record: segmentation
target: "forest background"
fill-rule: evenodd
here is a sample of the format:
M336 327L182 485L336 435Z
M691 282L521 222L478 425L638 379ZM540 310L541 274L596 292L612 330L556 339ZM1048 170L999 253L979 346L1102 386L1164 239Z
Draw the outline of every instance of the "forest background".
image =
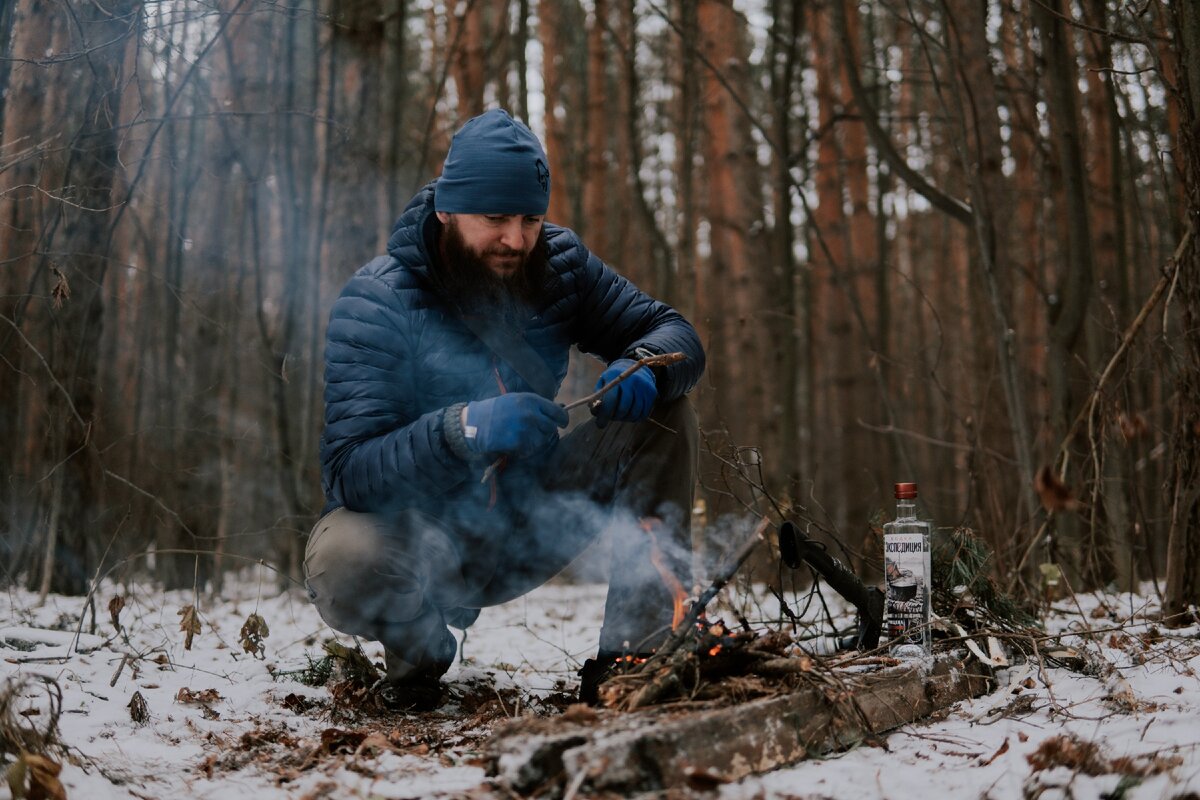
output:
M878 574L878 530L897 480L919 481L924 513L943 526L969 526L991 547L993 575L1036 595L1047 579L1075 589L1163 578L1170 614L1200 602L1200 251L1192 242L1200 204L1200 11L1184 0L561 0L7 0L0 10L0 583L21 580L44 591L83 593L95 577L149 565L167 586L218 586L225 570L260 558L295 576L304 538L323 505L318 468L324 323L333 298L356 268L383 251L390 225L414 191L437 174L452 133L465 119L497 105L528 121L546 144L555 185L549 219L576 229L595 254L697 323L710 359L696 396L705 435L701 492L709 521L754 509L801 520L866 574ZM595 371L580 361L565 391L584 394Z

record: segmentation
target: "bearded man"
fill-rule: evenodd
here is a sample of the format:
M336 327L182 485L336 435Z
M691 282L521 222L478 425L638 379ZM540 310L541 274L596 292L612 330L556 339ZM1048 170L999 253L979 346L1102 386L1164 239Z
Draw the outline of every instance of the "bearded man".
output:
M429 709L441 702L440 678L452 664L458 643L448 627L468 628L482 607L504 603L532 590L565 568L615 518L642 522L614 526L613 565L597 657L585 663L581 696L594 702L597 683L618 655L650 651L669 630L672 608L669 590L649 558L649 526L677 576L685 579L698 443L697 418L686 396L703 372L704 354L695 329L672 308L649 297L587 250L573 231L545 222L551 188L546 156L534 133L500 109L469 120L454 136L441 176L415 196L393 227L386 256L376 258L352 276L331 310L325 354L325 426L320 453L326 510L309 537L304 564L309 595L327 624L340 631L380 641L385 646L386 676L377 687L382 700L395 708ZM569 413L554 400L566 375L571 344L607 363L598 388L647 355L682 352L687 359L665 367L640 369L602 397L592 416L564 435Z

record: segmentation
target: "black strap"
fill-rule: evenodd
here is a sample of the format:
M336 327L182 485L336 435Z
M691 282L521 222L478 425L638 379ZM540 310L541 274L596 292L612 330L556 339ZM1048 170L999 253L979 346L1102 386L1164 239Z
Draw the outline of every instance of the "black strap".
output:
M521 376L536 393L551 399L556 395L557 379L544 360L532 347L519 332L513 330L502 324L495 324L481 317L459 315L459 319L487 346Z

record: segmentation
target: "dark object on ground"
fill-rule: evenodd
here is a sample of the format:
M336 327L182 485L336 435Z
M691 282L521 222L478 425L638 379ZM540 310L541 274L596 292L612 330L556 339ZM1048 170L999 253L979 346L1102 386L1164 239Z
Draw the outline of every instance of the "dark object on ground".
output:
M811 539L796 525L790 521L784 521L779 532L780 551L783 562L790 568L796 569L803 563L807 563L840 595L855 606L858 612L857 632L853 644L855 650L873 650L878 646L884 614L885 600L883 593L876 587L868 587L842 563L833 557L818 543ZM915 583L912 590L915 596Z
M582 667L577 673L581 680L578 698L580 702L594 707L600 704L599 687L616 672L620 661L632 664L644 663L652 654L639 654L627 656L613 651L600 650L595 658L586 659Z
M611 672L616 660L615 655L601 651L596 658L587 658L577 674L580 678L579 701L589 706L597 706L599 702L599 686L608 677Z
M435 710L442 702L443 688L438 678L427 674L421 674L408 679L393 681L384 678L375 686L374 693L380 705L389 710L396 711L425 712Z
M484 747L489 772L506 788L520 794L560 797L565 793L627 795L689 785L699 775L709 782L727 782L799 761L813 755L845 748L988 691L993 683L989 670L975 661L969 665L954 657L942 657L934 666L901 664L870 673L822 669L809 670L805 686L797 691L717 708L713 703L681 703L622 714L603 712L582 721L570 715L538 720L522 718L498 730Z

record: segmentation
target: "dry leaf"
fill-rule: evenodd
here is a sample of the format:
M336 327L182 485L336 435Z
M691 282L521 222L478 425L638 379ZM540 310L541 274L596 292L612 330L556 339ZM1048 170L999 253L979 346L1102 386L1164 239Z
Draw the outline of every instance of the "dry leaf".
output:
M65 300L71 299L71 290L67 279L64 273L55 266L51 265L51 270L55 278L55 283L51 289L52 306L56 310L60 310Z
M135 691L128 705L131 719L135 724L142 725L146 724L149 720L149 715L148 706L144 697L139 691Z
M108 610L110 615L110 619L114 628L119 631L121 627L119 617L120 613L125 606L126 602L124 597L119 595L112 598L108 604Z
M560 718L566 721L588 724L595 722L597 718L597 713L594 709L583 703L574 703L569 706Z
M374 750L379 753L396 751L396 747L385 734L378 732L372 732L361 742L356 751Z
M997 758L1005 753L1009 750L1009 741L1006 737L1004 741L1001 745L989 758L980 762L979 766L987 766L994 762Z
M1146 434L1149 430L1149 426L1146 420L1140 413L1135 413L1131 415L1124 413L1119 414L1117 420L1118 427L1123 438L1127 443Z
M321 750L331 755L339 753L351 754L359 747L368 735L363 731L344 730L335 728L328 728L321 732Z
M240 631L241 643L244 651L260 658L265 658L265 648L262 641L269 636L269 629L263 617L253 612L247 618Z
M193 605L187 605L178 612L181 617L180 628L186 635L184 645L186 650L190 650L193 642L193 637L201 632L201 625L198 618L198 613Z
M62 768L61 764L48 757L22 752L20 758L25 762L28 772L28 792L27 797L31 800L66 800L66 792L58 777Z
M204 704L217 702L224 698L213 688L198 691L194 691L184 687L179 690L175 698L180 703Z
M27 770L25 762L22 758L18 757L8 768L6 772L6 777L13 800L23 800L25 793L25 785Z
M1081 504L1073 495L1069 488L1065 486L1049 466L1043 466L1035 476L1034 487L1045 510L1049 512L1062 511L1076 511L1081 508Z

